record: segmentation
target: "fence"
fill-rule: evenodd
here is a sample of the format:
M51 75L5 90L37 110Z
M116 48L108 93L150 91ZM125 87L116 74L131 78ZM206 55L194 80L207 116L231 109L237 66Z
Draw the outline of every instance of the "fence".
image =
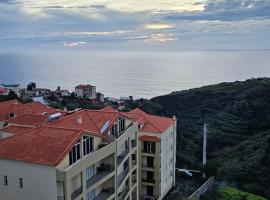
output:
M214 182L214 178L213 176L211 177L196 191L187 199L199 199L201 195L202 195L210 189L212 189Z

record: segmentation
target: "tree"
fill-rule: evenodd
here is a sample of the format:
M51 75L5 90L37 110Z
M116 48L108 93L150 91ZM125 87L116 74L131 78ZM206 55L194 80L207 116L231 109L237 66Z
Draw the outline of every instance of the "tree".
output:
M27 89L28 91L32 91L36 89L36 83L34 82L30 82L29 84L28 82Z

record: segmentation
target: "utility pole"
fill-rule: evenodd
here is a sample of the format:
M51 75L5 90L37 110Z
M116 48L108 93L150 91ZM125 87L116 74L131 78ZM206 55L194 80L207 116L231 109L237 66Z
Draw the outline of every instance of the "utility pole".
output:
M203 136L203 166L204 170L202 176L204 178L206 178L206 174L205 169L207 161L206 153L207 147L206 149L207 145L207 131L208 133L207 129L207 125L204 121Z

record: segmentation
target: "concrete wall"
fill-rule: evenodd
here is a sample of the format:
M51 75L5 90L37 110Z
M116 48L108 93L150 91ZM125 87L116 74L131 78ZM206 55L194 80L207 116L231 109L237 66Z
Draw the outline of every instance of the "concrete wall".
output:
M170 128L163 133L161 135L161 196L163 196L173 187L174 177L173 179L174 161L174 139L173 126L170 127Z
M56 173L56 171L54 167L44 165L40 165L23 162L8 160L0 159L0 200L28 200L32 199L45 200L56 200L57 198ZM4 176L8 176L8 185L6 186L3 184ZM19 178L23 178L23 188L19 188Z

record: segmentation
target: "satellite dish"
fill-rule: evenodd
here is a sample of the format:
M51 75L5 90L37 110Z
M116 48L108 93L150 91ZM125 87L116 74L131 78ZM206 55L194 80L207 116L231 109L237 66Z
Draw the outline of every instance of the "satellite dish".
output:
M110 122L111 121L107 120L102 127L100 131L102 133L104 133L109 127Z

